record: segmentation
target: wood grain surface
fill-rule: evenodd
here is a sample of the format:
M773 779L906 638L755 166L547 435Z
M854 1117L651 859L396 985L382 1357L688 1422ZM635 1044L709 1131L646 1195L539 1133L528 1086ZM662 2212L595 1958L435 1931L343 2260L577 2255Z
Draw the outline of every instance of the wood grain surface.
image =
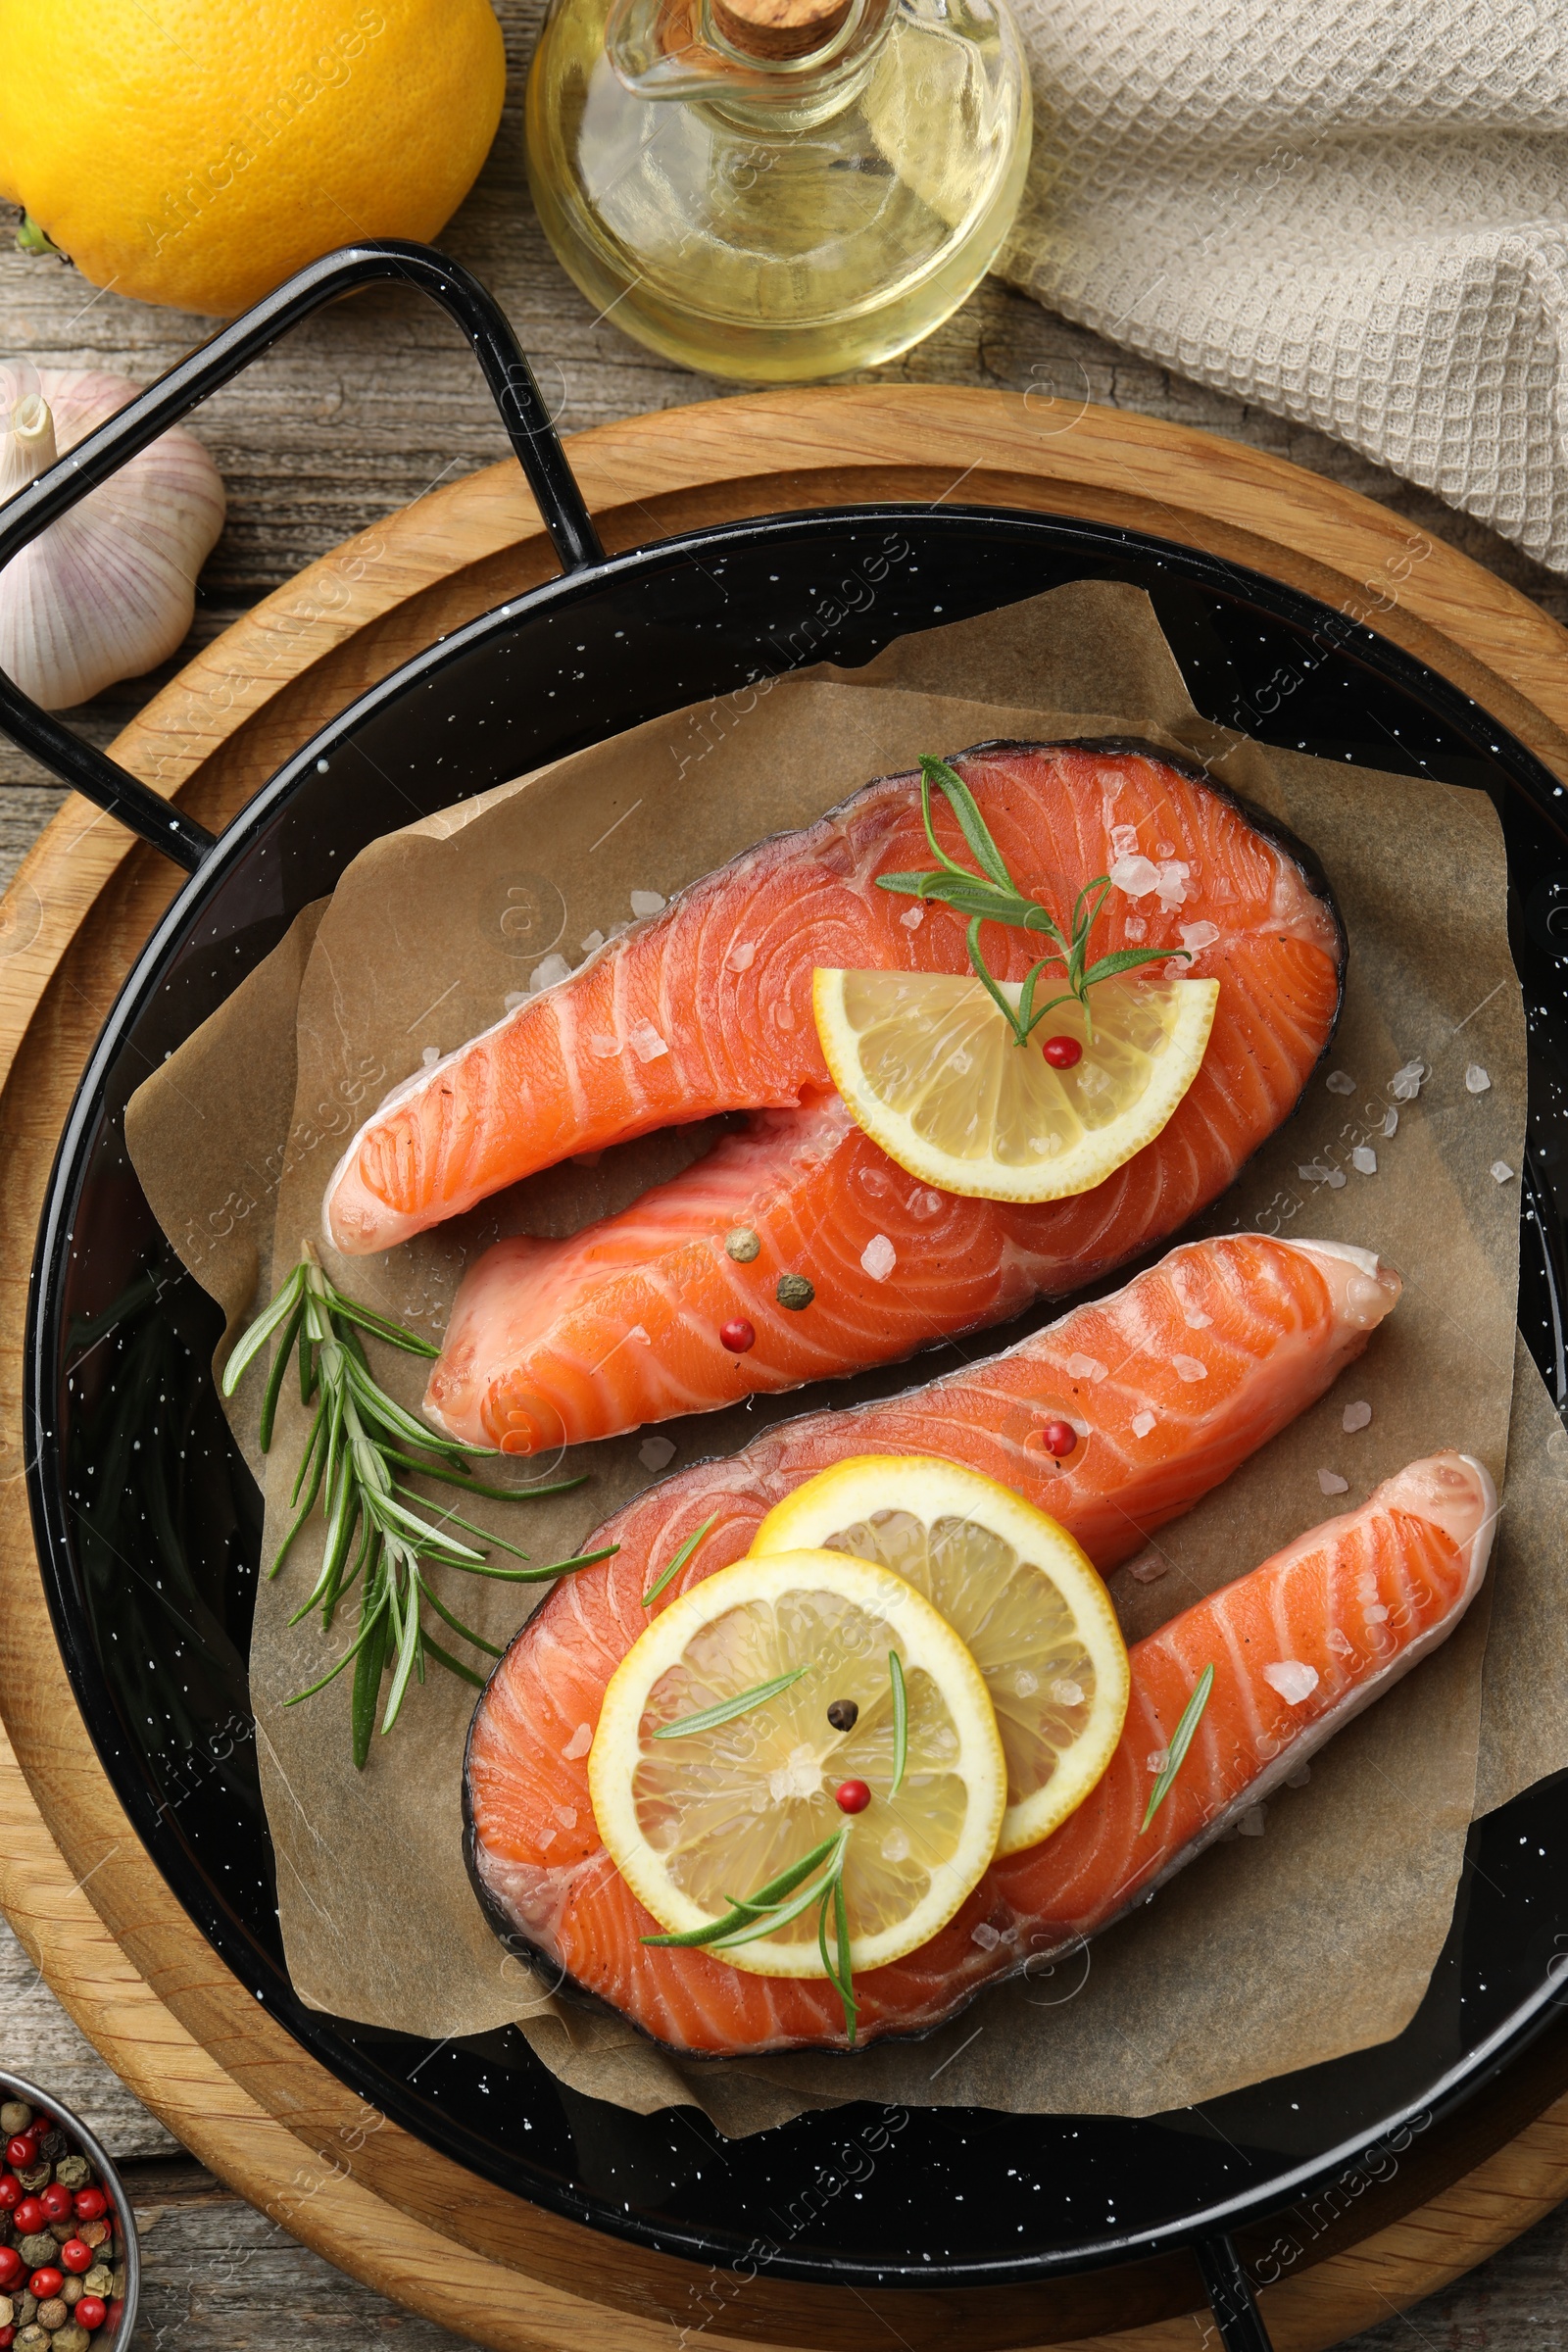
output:
M438 314L377 292L317 319L195 420L229 483L230 523L204 575L197 624L181 664L301 568L361 532L360 571L339 556L264 615L269 647L236 760L212 695L221 655L131 730L131 755L168 788L196 769L210 817L297 737L324 644L336 651L343 693L432 632L431 613L492 603L527 507L509 476L469 481L503 444L468 353ZM113 1817L102 1817L91 1851L24 1850L35 1832L20 1818L0 1825L10 1890L25 1878L23 1928L33 1957L8 1943L0 1952L7 2006L6 2064L51 2082L129 2159L147 2233L149 2292L139 2342L162 2352L203 2352L222 2344L347 2345L372 2333L419 2351L485 2329L485 2305L517 2289L479 2231L405 2227L403 2254L426 2267L418 2318L375 2292L399 2265L371 2260L347 2278L180 2152L64 2018L34 1962L86 1931L94 1957L76 1988L110 2055L134 2079L178 2076L203 2109L201 2151L231 2178L250 2178L272 2121L262 2099L222 2098L199 2069L200 2052L102 1930L92 1901L116 1868ZM989 282L946 328L905 361L862 381L926 391L907 406L956 489L973 462L1002 478L1004 452L977 449L973 425L942 390L977 386L1026 393L1029 424L1063 479L1100 480L1102 513L1167 491L1169 437L1137 422L1195 427L1302 466L1474 558L1458 591L1494 704L1562 765L1568 664L1547 633L1522 666L1511 657L1515 590L1568 618L1568 589L1488 533L1327 441L1165 376ZM1396 2318L1416 2284L1463 2266L1568 2190L1568 2108L1537 2125L1430 2213L1393 2221L1368 2246L1306 2273L1280 2345L1331 2341L1331 2307L1376 2321L1359 2347L1414 2343L1502 2352L1568 2346L1568 2230L1547 2220L1480 2272ZM503 300L566 431L710 400L721 389L646 355L592 314L555 267L533 221L521 176L517 105L534 12L504 3L512 100L490 165L444 240ZM148 921L168 879L87 811L51 866L29 940L0 929L0 1019L50 987L42 1058L79 1055L107 1006L111 974L68 954L86 906L105 890L112 929L127 939ZM58 264L0 254L0 358L112 368L144 383L200 336L204 322L100 296ZM716 428L698 416L655 454L640 428L599 435L589 492L620 545L654 535L715 461ZM1192 513L1207 516L1213 543L1247 559L1249 473L1199 441L1183 444ZM0 739L0 877L6 878L64 797ZM545 2287L507 2340L569 2345L675 2342L673 2330L633 2316L586 2330ZM169 672L107 695L73 722L102 742L137 720ZM1430 658L1444 613L1396 589L1382 623ZM1359 508L1352 573L1384 579L1402 534ZM330 2177L295 2225L306 2241L328 2244L358 2189ZM39 1182L53 1137L44 1114L16 1116L13 1102L3 1148ZM432 2193L438 2221L454 2222L451 2184L431 2181L411 2145L392 2195L411 2214ZM11 1521L19 1512L13 1396L0 1408L0 1468ZM377 519L422 498L424 525L377 552ZM31 1233L9 1225L3 1282L12 1317ZM1140 2331L1139 2345L1165 2352L1203 2341L1193 2321ZM800 503L815 503L833 466L803 444ZM33 1694L40 1718L61 1705L58 1668L39 1654ZM451 583L441 550L457 514L466 534L463 572ZM835 465L854 470L857 403L850 400ZM1309 524L1313 487L1284 475L1278 486ZM277 2061L262 2023L248 2057L259 2079ZM896 2307L865 2317L862 2333L899 2336ZM1320 556L1297 576L1324 592ZM181 1965L173 1944L149 1969ZM1113 441L1120 486L1104 478Z

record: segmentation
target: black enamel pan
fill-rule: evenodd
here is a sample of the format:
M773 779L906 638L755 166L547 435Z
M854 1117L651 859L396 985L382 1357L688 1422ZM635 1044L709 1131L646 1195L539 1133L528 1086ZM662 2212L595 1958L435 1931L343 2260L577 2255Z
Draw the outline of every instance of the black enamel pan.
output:
M1138 2269L1192 2249L1230 2352L1266 2344L1250 2291L1321 2252L1323 2200L1348 2203L1477 2112L1553 2022L1555 1954L1568 1948L1568 1788L1546 1782L1476 1827L1451 1936L1416 2019L1395 2042L1187 2111L1133 2121L851 2107L730 2143L688 2111L642 2120L562 2089L514 2031L434 2048L310 2011L290 1990L276 1932L270 1852L250 1741L245 1659L261 1534L260 1499L231 1443L207 1370L220 1320L162 1237L124 1156L122 1108L143 1074L200 1023L369 840L419 815L650 717L820 659L855 666L901 633L993 610L1076 577L1130 581L1148 591L1200 710L1270 740L1489 792L1501 815L1515 886L1514 945L1533 1023L1521 1324L1559 1404L1564 1400L1562 1116L1568 1055L1568 852L1556 780L1483 710L1377 635L1280 584L1177 544L1062 517L955 505L838 508L736 521L606 558L521 352L495 305L462 269L423 247L368 243L318 262L142 394L3 510L0 563L321 305L374 280L403 280L440 301L469 337L563 568L416 658L302 746L218 840L0 680L0 724L45 765L184 868L188 878L136 962L92 1054L58 1151L33 1262L25 1372L25 1446L38 1558L72 1684L114 1788L172 1888L236 1977L315 2057L402 2126L480 2174L587 2226L713 2266L856 2288L1014 2288L1098 2270ZM852 2193L811 2193L862 2139L882 2150Z

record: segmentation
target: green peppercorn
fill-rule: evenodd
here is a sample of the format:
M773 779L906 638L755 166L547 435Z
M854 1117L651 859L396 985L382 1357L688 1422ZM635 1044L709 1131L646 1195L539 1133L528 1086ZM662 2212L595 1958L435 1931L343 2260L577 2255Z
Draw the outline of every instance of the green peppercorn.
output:
M112 2298L114 2290L114 2274L111 2266L105 2263L96 2263L82 2278L83 2290L106 2301Z
M88 2185L91 2179L91 2168L86 2159L78 2154L69 2154L55 2163L55 2179L63 2185L74 2191Z
M46 2266L53 2266L57 2247L53 2235L46 2230L23 2237L18 2247L24 2263L29 2271Z
M53 2331L52 2342L53 2352L89 2352L91 2339L86 2329L73 2320Z
M30 2324L36 2316L37 2304L36 2299L28 2289L24 2289L14 2298L16 2306L15 2315L15 2323L20 2327Z
M7 2138L16 2136L26 2131L32 2120L33 2112L29 2104L17 2100L6 2100L0 2107L0 2131Z
M815 1296L814 1287L809 1280L801 1275L790 1273L780 1277L776 1286L775 1296L779 1304L792 1311L801 1311L812 1303Z
M725 1240L725 1250L731 1260L742 1263L750 1263L760 1255L761 1246L760 1235L750 1226L739 1226L728 1233Z
M15 2352L49 2352L51 2340L49 2334L41 2326L34 2323L23 2328L14 2339ZM85 2340L85 2331L80 2331L83 2335Z
M48 2161L42 2161L19 2172L18 2177L27 2194L36 2194L51 2182L53 2167Z
M16 2322L16 2312L12 2297L0 2295L0 2328L12 2327Z

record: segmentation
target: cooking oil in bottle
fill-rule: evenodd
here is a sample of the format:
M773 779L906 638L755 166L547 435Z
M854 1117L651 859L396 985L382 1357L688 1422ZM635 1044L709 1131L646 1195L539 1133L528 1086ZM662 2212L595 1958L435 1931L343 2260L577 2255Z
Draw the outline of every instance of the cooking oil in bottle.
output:
M962 303L992 264L1017 209L1029 156L1031 117L1027 71L1006 0L554 0L531 69L527 97L528 165L536 207L559 259L598 311L662 355L702 370L754 382L782 383L828 376L887 360L925 337Z

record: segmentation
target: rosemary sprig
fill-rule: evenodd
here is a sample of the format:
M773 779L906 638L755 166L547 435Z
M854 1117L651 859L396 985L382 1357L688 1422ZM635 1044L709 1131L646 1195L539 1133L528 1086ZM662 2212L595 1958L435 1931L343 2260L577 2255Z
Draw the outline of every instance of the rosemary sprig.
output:
M656 1581L640 1597L645 1609L661 1596L690 1560L699 1545L716 1523L719 1513L716 1511L687 1539Z
M1108 875L1096 876L1077 896L1068 935L1046 906L1020 894L966 784L951 765L929 754L920 757L922 816L927 842L939 864L935 870L881 875L877 881L884 890L945 904L968 917L967 944L972 968L1007 1021L1017 1046L1026 1046L1035 1027L1058 1005L1072 1001L1082 1004L1089 1038L1094 1039L1089 990L1098 983L1139 965L1191 955L1190 950L1118 951L1088 963L1088 940L1111 887ZM987 919L1049 937L1055 945L1026 974L1016 1008L985 962L980 946L980 928ZM948 857L937 840L932 817L931 785L944 792L981 873L972 872ZM1051 965L1060 965L1066 988L1044 1004L1035 1005L1035 992L1041 976Z
M1214 1681L1214 1667L1211 1662L1203 1670L1185 1708L1166 1751L1166 1760L1152 1789L1140 1833L1147 1831L1154 1815L1167 1794L1184 1760L1209 1698Z
M889 1666L892 1699L894 1753L894 1769L889 1793L890 1798L897 1795L904 1780L907 1758L907 1698L902 1663L897 1651L889 1651Z
M450 1530L480 1538L527 1564L531 1556L462 1517L454 1506L432 1520L421 1497L396 1478L393 1471L416 1472L479 1494L514 1500L570 1490L580 1477L526 1491L489 1487L462 1473L460 1464L483 1450L436 1435L388 1396L372 1378L361 1333L418 1357L434 1357L439 1349L336 1291L307 1243L305 1253L273 1299L238 1341L223 1374L222 1393L229 1396L269 1339L280 1335L261 1407L260 1442L269 1450L289 1357L297 1356L303 1403L317 1407L291 1495L296 1513L268 1573L276 1577L302 1529L319 1506L327 1536L316 1585L289 1622L319 1609L323 1633L330 1630L338 1603L359 1584L360 1617L356 1639L326 1674L287 1703L295 1704L324 1688L353 1663L352 1742L356 1767L366 1765L383 1678L392 1675L379 1730L391 1732L414 1679L423 1683L426 1658L476 1687L484 1678L431 1638L424 1628L426 1606L475 1650L493 1658L501 1651L462 1621L432 1589L425 1571L433 1565L516 1584L548 1581L612 1556L615 1545L544 1566L502 1567Z
M850 1959L850 1938L842 1881L850 1834L848 1823L747 1898L725 1896L730 1911L695 1930L642 1937L643 1944L670 1948L706 1948L721 1951L769 1936L816 1904L818 1945L824 1971L842 2001L849 2046L854 2048L858 2016ZM831 1909L834 1927L834 1954L828 1951L827 1921Z
M776 1678L753 1686L707 1709L661 1727L652 1734L653 1739L665 1740L690 1736L718 1727L776 1696L802 1679L811 1669L805 1664Z

